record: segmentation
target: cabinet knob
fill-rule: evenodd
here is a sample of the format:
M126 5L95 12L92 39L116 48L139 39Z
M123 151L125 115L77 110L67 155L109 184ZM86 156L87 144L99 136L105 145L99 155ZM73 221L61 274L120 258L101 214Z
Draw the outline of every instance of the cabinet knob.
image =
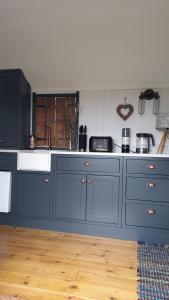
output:
M3 143L3 139L0 139L0 143Z
M48 183L49 181L49 179L47 178L45 178L45 183Z
M87 181L84 179L82 179L81 182L84 183Z
M84 166L86 167L90 167L91 165L91 163L89 162L84 162Z
M91 179L88 179L88 184L91 184L92 183Z
M148 182L150 183L147 183L147 187L150 188L155 188L156 187L156 183L152 182Z
M147 167L149 169L153 169L151 170L157 169L157 165L155 164L148 164Z
M154 209L148 209L144 212L148 215L155 215L156 214L156 210Z

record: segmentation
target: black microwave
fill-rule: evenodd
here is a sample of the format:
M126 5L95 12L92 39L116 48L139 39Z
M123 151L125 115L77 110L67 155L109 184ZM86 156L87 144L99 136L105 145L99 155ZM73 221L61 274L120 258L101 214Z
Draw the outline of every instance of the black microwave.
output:
M112 137L108 136L91 136L89 140L89 151L92 152L112 152L113 150L113 141Z

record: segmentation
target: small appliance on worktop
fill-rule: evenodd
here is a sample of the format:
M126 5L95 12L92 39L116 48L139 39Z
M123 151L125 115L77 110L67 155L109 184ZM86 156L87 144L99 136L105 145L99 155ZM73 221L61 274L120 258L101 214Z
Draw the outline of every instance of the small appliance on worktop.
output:
M154 136L152 134L146 133L137 133L136 136L136 153L149 153L150 151L150 140L152 141L152 145L155 146Z
M112 152L113 150L113 141L112 137L108 136L91 136L89 140L89 151L92 152Z
M85 125L86 126L81 125L79 128L79 151L84 152L86 152L87 148L87 126Z

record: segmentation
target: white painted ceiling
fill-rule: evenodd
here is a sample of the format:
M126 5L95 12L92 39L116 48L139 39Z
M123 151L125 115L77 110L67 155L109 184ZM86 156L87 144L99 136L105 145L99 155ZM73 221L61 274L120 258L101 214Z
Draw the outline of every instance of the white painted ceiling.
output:
M70 89L121 88L152 87L169 87L169 0L0 0L0 68L22 68L30 82L34 90Z

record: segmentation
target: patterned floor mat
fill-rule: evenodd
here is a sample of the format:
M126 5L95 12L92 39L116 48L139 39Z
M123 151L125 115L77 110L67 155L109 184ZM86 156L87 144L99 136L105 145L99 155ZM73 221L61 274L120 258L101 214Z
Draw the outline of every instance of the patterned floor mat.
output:
M169 246L156 245L144 244L139 243L138 246L137 256L138 258L138 300L169 300Z

